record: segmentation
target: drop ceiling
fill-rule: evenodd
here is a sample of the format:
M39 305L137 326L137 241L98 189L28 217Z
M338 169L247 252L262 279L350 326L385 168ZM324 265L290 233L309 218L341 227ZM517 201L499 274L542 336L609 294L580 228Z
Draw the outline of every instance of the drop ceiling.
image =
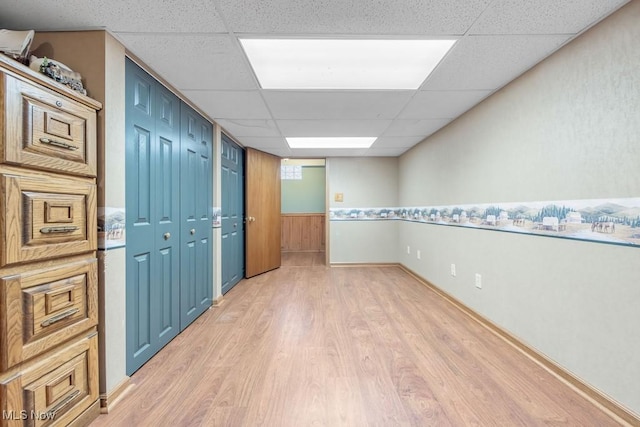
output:
M443 127L627 2L628 0L305 0L138 0L134 2L119 0L59 0L52 2L37 0L3 0L0 6L0 29L69 30L103 28L109 31L137 56L219 124L241 144L284 157L398 156ZM385 38L400 39L453 38L458 41L418 90L265 90L260 87L239 42L240 37L297 38ZM284 137L329 137L378 136L376 142L369 149L289 149Z

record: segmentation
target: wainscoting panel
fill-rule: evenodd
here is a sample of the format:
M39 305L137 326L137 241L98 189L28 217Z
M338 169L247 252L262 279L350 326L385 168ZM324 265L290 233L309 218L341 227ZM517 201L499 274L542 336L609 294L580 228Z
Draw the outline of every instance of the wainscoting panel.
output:
M325 214L307 214L301 213L299 214L282 214L282 251L325 251Z

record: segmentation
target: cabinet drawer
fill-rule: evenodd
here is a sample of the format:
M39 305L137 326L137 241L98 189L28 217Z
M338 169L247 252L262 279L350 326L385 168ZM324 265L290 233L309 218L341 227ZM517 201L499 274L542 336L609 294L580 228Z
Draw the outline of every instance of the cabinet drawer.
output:
M46 170L93 177L96 176L96 111L66 97L23 81L3 73L4 103L5 132L4 137L4 162L28 166Z
M0 186L2 190L0 204L1 211L5 212L4 221L0 221L0 238L2 246L0 257L0 267L16 263L52 258L95 250L97 246L96 192L94 184L82 180L64 179L56 176L34 175L26 176L3 173L0 176Z
M88 336L62 349L40 362L24 370L21 374L3 381L0 385L0 394L6 398L2 409L6 415L14 415L2 421L3 425L48 426L61 426L66 425L88 408L98 399L98 382L97 333L93 332L92 336Z
M0 361L0 369L5 370L42 353L96 325L98 316L97 307L97 262L94 257L75 262L60 264L43 270L29 271L16 275L0 278Z

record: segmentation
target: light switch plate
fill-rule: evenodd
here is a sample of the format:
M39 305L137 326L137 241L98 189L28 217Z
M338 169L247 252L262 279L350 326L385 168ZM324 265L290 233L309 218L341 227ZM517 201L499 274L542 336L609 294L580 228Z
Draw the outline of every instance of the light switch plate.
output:
M335 194L334 198L335 202L343 202L344 198L343 193L335 193Z

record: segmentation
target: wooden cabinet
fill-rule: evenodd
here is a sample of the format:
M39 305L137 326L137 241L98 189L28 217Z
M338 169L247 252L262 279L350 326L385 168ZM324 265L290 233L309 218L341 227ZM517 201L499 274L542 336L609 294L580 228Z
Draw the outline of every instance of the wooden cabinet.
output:
M50 426L87 424L99 413L98 378L98 312L96 164L97 114L100 104L0 55L0 412L0 426Z

